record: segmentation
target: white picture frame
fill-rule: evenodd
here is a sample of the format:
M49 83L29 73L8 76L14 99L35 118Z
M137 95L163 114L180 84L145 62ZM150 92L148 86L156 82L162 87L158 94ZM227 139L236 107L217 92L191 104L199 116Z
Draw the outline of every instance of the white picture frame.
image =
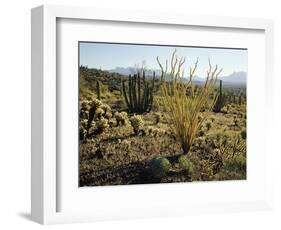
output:
M42 224L51 224L116 219L162 216L182 215L198 213L255 210L271 209L272 205L272 171L270 162L272 158L269 144L271 111L273 111L273 101L272 87L274 83L273 74L273 21L264 19L257 19L205 16L178 15L147 12L138 12L59 6L45 5L32 9L32 131L32 182L31 195L32 201L31 206L32 220ZM178 200L168 202L164 207L158 202L149 201L152 206L146 208L137 203L135 207L129 205L122 207L110 207L114 205L107 204L107 209L89 208L83 210L83 206L73 212L69 211L59 210L58 205L59 201L65 193L57 193L62 182L58 175L60 170L57 157L58 145L57 141L58 122L57 118L58 114L57 101L60 88L57 81L58 69L58 48L57 44L58 34L58 23L60 19L99 21L110 23L114 22L148 24L154 26L184 27L188 26L204 28L218 28L228 30L237 29L246 31L262 31L264 38L264 52L261 58L264 62L264 74L261 75L266 84L258 87L264 87L260 96L267 109L263 112L262 117L265 121L261 138L266 138L264 152L261 153L266 161L263 169L266 173L261 183L257 182L257 188L262 187L263 191L259 193L256 200L246 200L249 198L239 196L230 200L213 200L206 198L203 203L193 202L187 210L184 201L181 205ZM124 187L113 191L117 194L122 193L123 198L126 193L137 194L148 190L155 194L166 185L160 185L156 187L149 185L128 188ZM181 190L183 186L173 187L168 185L167 190L170 194ZM98 192L98 194L110 192L114 188L110 187L106 190L90 191L92 193ZM228 189L232 189L232 182L227 182ZM206 186L196 185L200 190L200 187L206 191ZM215 193L219 187L215 187L211 192ZM69 194L69 201L74 194ZM254 122L258 122L258 118L252 123L254 127ZM131 202L128 196L128 201L123 202ZM71 207L71 202L67 206Z

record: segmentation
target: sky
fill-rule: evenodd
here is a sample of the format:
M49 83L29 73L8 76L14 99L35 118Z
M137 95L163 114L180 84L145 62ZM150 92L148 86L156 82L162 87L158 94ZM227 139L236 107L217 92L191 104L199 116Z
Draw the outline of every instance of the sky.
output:
M185 56L186 60L184 67L187 74L191 65L193 66L198 57L199 63L195 75L204 78L208 69L208 60L210 59L212 65L218 65L218 67L223 69L221 76L226 76L236 72L242 71L247 72L247 50L243 49L215 48L193 47L182 47L166 46L148 45L101 43L86 42L80 42L80 57L80 65L87 66L90 68L96 68L104 70L109 70L118 67L132 67L136 65L141 65L145 59L146 69L160 69L156 60L157 55L164 66L166 60L170 60L173 52L176 48L176 54L179 58Z

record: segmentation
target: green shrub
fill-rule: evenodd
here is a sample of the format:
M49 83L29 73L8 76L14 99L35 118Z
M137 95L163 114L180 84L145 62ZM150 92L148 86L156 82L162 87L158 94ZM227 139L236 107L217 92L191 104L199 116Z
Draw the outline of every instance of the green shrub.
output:
M182 170L186 171L188 173L192 173L193 171L193 163L185 156L181 156L178 161L179 164Z
M237 180L246 179L246 157L240 155L225 161L223 166L223 170L217 175L216 174L217 179L222 180Z
M241 156L237 156L232 159L226 161L224 165L224 169L228 170L228 171L245 172L246 172L246 158L244 156L240 155Z
M171 168L171 165L168 159L163 157L157 157L152 160L149 165L150 172L154 178L159 179L160 179L166 176Z

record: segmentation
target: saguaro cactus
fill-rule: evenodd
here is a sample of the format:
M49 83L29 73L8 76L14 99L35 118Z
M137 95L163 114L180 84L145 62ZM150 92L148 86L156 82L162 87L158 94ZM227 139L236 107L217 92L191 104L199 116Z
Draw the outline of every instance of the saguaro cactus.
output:
M243 96L239 95L239 103L241 106L242 102L242 97Z
M226 97L222 92L222 80L218 81L220 82L219 90L219 94L217 98L216 102L214 106L213 111L217 113L222 111L220 110L225 106L227 99L226 101Z
M130 113L141 113L148 112L151 110L153 102L153 94L155 77L155 73L153 71L153 77L151 85L148 80L147 82L146 80L145 73L143 70L142 76L142 80L139 71L138 74L134 75L133 76L129 75L128 83L127 87L125 81L122 82L122 89L123 93L122 93Z
M96 85L97 99L100 100L101 100L101 95L100 82L98 81L97 80Z

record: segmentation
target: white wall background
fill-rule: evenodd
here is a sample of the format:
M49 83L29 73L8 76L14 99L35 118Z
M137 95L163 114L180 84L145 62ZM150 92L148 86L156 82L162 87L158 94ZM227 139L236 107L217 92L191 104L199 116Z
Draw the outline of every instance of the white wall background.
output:
M281 20L280 7L277 0L262 0L258 1L234 0L230 1L220 0L205 1L201 0L181 0L163 1L141 0L137 1L123 0L49 0L44 1L28 0L6 0L1 2L0 11L0 68L0 100L1 104L0 119L0 176L1 180L0 199L0 229L37 229L41 226L30 221L29 217L30 209L30 8L43 4L62 4L122 9L133 9L151 11L197 14L271 18L275 20L275 74L276 78L275 91L276 98L281 99L281 81L279 77L281 73L280 67L281 59ZM281 112L279 106L275 112L276 131L272 136L276 139L274 147L276 179L275 192L276 209L272 212L241 213L228 215L208 215L161 219L138 220L107 222L73 225L50 226L46 228L59 229L75 229L79 228L90 229L167 229L236 229L280 229L281 225L280 217L281 213L281 182L280 177L281 151L278 145L280 141L280 123Z

